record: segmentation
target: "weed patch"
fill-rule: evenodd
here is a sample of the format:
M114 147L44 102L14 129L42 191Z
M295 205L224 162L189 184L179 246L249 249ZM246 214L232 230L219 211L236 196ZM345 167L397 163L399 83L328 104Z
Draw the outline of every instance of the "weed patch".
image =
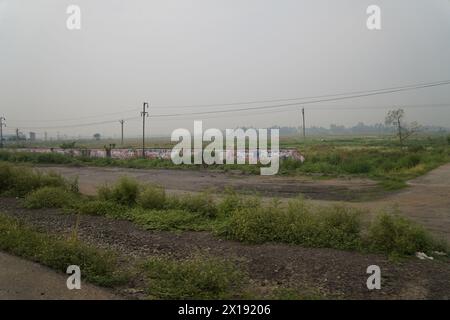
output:
M26 258L43 264L64 273L69 265L76 265L80 266L84 278L89 282L103 286L114 286L124 283L127 279L126 274L120 271L117 256L111 252L103 251L99 250L76 241L70 241L57 238L34 230L15 219L10 218L0 214L0 249L6 252Z
M146 261L144 268L148 283L148 293L151 298L162 299L224 299L235 298L240 288L246 281L246 275L233 264L230 262L215 258L197 256L181 261L162 257L152 258Z

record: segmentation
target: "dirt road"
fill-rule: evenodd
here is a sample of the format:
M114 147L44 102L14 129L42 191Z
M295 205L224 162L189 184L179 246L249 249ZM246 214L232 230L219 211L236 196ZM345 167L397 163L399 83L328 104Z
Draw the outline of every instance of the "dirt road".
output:
M140 181L159 184L163 186L170 192L196 192L208 189L214 189L219 192L223 191L225 187L229 186L241 192L248 193L256 192L269 197L274 196L282 198L288 198L302 194L320 204L329 204L338 201L350 201L376 195L381 196L375 182L371 180L358 178L346 179L315 180L307 177L259 176L250 176L201 170L196 171L186 170L149 170L118 168L76 167L50 166L40 168L41 170L58 172L67 177L79 177L80 188L83 193L94 194L98 186L107 183L112 183L120 177L125 175L134 177ZM367 214L372 215L386 208L398 207L401 213L417 221L439 236L450 242L450 164L446 164L434 170L423 176L409 182L409 187L401 191L383 195L380 199L374 201L360 202L348 202L348 204L365 210Z
M158 255L166 255L176 258L183 258L199 252L233 261L246 270L256 291L265 294L278 287L295 288L309 295L330 298L363 299L450 299L450 266L444 261L421 260L413 258L400 262L393 262L383 255L367 254L322 248L308 248L292 245L271 243L254 245L220 239L207 232L183 232L147 231L128 221L111 219L101 216L82 215L79 225L78 234L80 240L97 247L112 249L121 255L132 259L136 257L143 258ZM16 198L2 198L0 202L0 211L7 215L20 219L44 232L66 237L71 234L76 222L76 215L64 214L59 209L25 209ZM369 265L379 265L383 272L382 289L370 291L366 286L367 275L366 270ZM135 289L135 294L126 288L119 294L133 298L146 298L140 292L145 288L140 287L145 281L137 279L130 284Z
M115 299L115 295L107 291L82 282L81 289L77 290L69 290L66 285L67 276L56 272L41 265L0 252L0 300L11 299L30 299L34 300L47 299L45 300L60 299L67 300L72 299L94 300Z
M379 192L377 183L371 179L347 178L321 180L303 176L296 177L274 176L245 175L234 173L229 173L207 170L179 170L157 169L136 169L109 167L105 168L93 167L80 167L46 166L38 168L45 171L55 171L67 177L78 177L81 192L94 195L98 186L107 183L113 183L122 176L131 176L142 182L159 184L172 192L197 192L209 189L221 192L227 187L231 187L237 191L245 193L258 193L264 196L293 197L302 194L311 199L326 200L339 200L352 201Z

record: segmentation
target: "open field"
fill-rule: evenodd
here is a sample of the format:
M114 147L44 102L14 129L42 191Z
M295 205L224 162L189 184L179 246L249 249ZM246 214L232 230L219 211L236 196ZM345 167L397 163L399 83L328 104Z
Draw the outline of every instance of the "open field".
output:
M34 172L24 166L18 167L2 164L2 178L0 208L3 218L1 227L7 230L14 226L18 236L0 239L1 249L55 267L61 264L50 251L26 250L29 246L36 246L32 240L50 236L49 243L57 240L57 248L68 245L65 239L74 239L85 256L90 258L92 250L99 250L97 256L101 257L104 250L113 251L121 263L114 269L93 268L92 280L99 279L97 273L102 274L101 283L111 283L117 295L130 298L215 298L336 299L345 298L382 299L428 298L449 299L450 288L447 246L436 238L449 239L450 206L448 202L450 166L445 165L419 178L409 181L406 190L377 195L382 197L374 201L336 202L334 186L348 190L377 186L373 181L357 177L316 180L306 177L266 177L202 170L147 170L87 167L40 167ZM383 290L369 291L365 286L365 269L372 264L379 265L383 271ZM213 288L203 286L213 280L207 277L196 282L194 275L204 268L211 269L218 277ZM304 193L314 200L291 200L294 194L314 185L323 196L314 198L314 193ZM424 251L436 259L422 261L412 256L418 251ZM380 214L383 208L398 204L398 213L385 215ZM128 279L124 285L111 276L118 272L126 274ZM424 228L400 217L405 216L419 222ZM257 191L265 196L260 198L247 195ZM238 193L225 191L225 186L233 186ZM24 251L18 251L17 241L23 241ZM271 202L274 195L281 199L281 204ZM105 263L101 260L91 260L97 267ZM12 218L24 223L23 227L18 227ZM212 187L210 195L200 192ZM51 169L63 174L46 174ZM177 274L182 274L186 282L177 279ZM121 176L134 177L137 181L121 178ZM78 170L78 184L73 180ZM238 277L240 286L234 286ZM19 200L10 196L25 197ZM110 187L102 187L106 181Z
M319 204L333 203L352 202L346 204L364 210L368 216L384 208L398 207L402 214L419 222L446 239L450 242L450 179L450 165L447 164L421 177L408 181L408 186L405 190L388 193L386 191L380 192L373 181L359 178L316 180L305 177L294 177L290 178L234 175L220 172L198 171L147 170L133 169L84 167L79 168L56 166L38 168L44 172L55 171L68 178L79 178L80 191L93 196L98 188L104 184L114 184L123 176L133 177L143 183L151 183L163 186L168 192L176 194L208 190L220 197L221 191L228 187L248 195L259 194L269 198L275 197L280 199L296 197L301 194ZM377 196L376 200L363 201L365 197Z
M445 135L434 135L432 136L423 136L410 140L404 148L400 148L396 141L383 137L356 138L352 137L327 139L313 138L303 141L293 138L286 138L282 140L281 147L287 147L297 149L306 159L304 163L293 159L287 159L281 160L279 174L283 176L305 176L316 179L324 179L337 177L370 179L376 181L381 189L388 191L400 189L406 186L406 181L422 175L431 170L450 161L450 143ZM20 163L47 164L61 164L79 167L84 166L113 167L144 169L180 169L199 170L206 169L206 166L192 165L174 165L171 160L157 159L125 159L74 157L52 153L43 154L35 153L0 151L0 160ZM207 170L216 170L224 172L236 172L251 175L260 175L260 165L235 165L217 165L207 166ZM151 147L159 147L161 144L152 144ZM162 144L166 147L170 147L170 144ZM311 185L311 190L315 187Z

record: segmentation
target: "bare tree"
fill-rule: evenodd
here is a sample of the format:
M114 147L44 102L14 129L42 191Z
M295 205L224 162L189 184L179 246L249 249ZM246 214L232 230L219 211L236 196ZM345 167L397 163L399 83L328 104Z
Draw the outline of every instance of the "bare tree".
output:
M417 122L413 122L408 124L404 121L405 113L403 109L399 109L395 110L390 110L387 115L384 123L388 126L393 126L396 130L396 134L399 138L400 146L403 146L405 140L420 130L420 126Z

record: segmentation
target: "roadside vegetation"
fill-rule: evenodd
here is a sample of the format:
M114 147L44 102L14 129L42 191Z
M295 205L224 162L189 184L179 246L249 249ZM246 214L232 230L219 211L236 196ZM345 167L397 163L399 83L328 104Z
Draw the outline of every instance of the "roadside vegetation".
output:
M83 277L89 282L107 287L117 286L128 280L127 275L119 266L119 261L116 255L112 252L99 250L81 243L73 239L64 239L38 232L27 226L15 219L0 214L0 250L37 262L64 273L69 265L79 265L83 273Z
M90 283L105 287L121 289L120 287L131 282L135 278L149 299L221 299L238 298L251 291L248 286L248 275L233 262L198 254L180 261L175 259L161 256L156 256L140 260L133 260L123 264L124 258L111 251L97 248L83 243L75 239L65 239L40 232L24 224L20 221L0 213L0 250L40 263L65 274L68 265L78 265L82 271L83 279Z
M276 201L270 204L264 203L257 197L242 197L229 189L220 200L214 198L208 193L191 194L176 196L168 196L160 186L142 185L133 179L124 177L114 185L100 187L96 197L89 197L79 194L73 182L69 182L54 174L36 174L33 170L14 167L8 164L1 164L0 171L1 179L0 193L4 195L24 197L24 206L31 208L61 208L66 212L77 214L102 215L115 219L126 219L149 230L184 231L209 231L220 237L250 243L280 242L310 247L320 247L381 253L391 256L409 256L417 252L448 251L447 246L433 238L424 228L394 212L380 214L371 222L363 222L361 212L344 206L313 206L301 198L292 200L285 207ZM25 177L34 177L35 183L24 192L23 184L27 185Z
M216 258L210 257L203 257L197 255L188 259L178 260L165 257L158 257L147 259L143 266L144 273L147 283L148 293L151 298L164 299L188 299L194 297L198 299L228 299L235 298L241 293L248 283L248 277L246 273L231 262Z
M421 175L441 165L450 161L450 145L447 137L431 137L409 139L401 148L396 141L378 137L366 138L314 139L310 139L305 141L291 138L286 138L281 141L281 147L297 148L305 157L305 163L292 159L281 159L279 175L310 175L314 177L357 176L372 178L379 181L381 187L386 190L395 190L406 186L405 181ZM224 171L239 171L245 174L260 174L259 165L212 165L208 166L188 165L174 165L171 160L155 159L124 159L78 157L54 153L43 153L0 151L0 160L17 163L25 162L36 164L59 164L75 166L112 166L145 169L163 168L168 169L188 169L193 170L203 168Z

